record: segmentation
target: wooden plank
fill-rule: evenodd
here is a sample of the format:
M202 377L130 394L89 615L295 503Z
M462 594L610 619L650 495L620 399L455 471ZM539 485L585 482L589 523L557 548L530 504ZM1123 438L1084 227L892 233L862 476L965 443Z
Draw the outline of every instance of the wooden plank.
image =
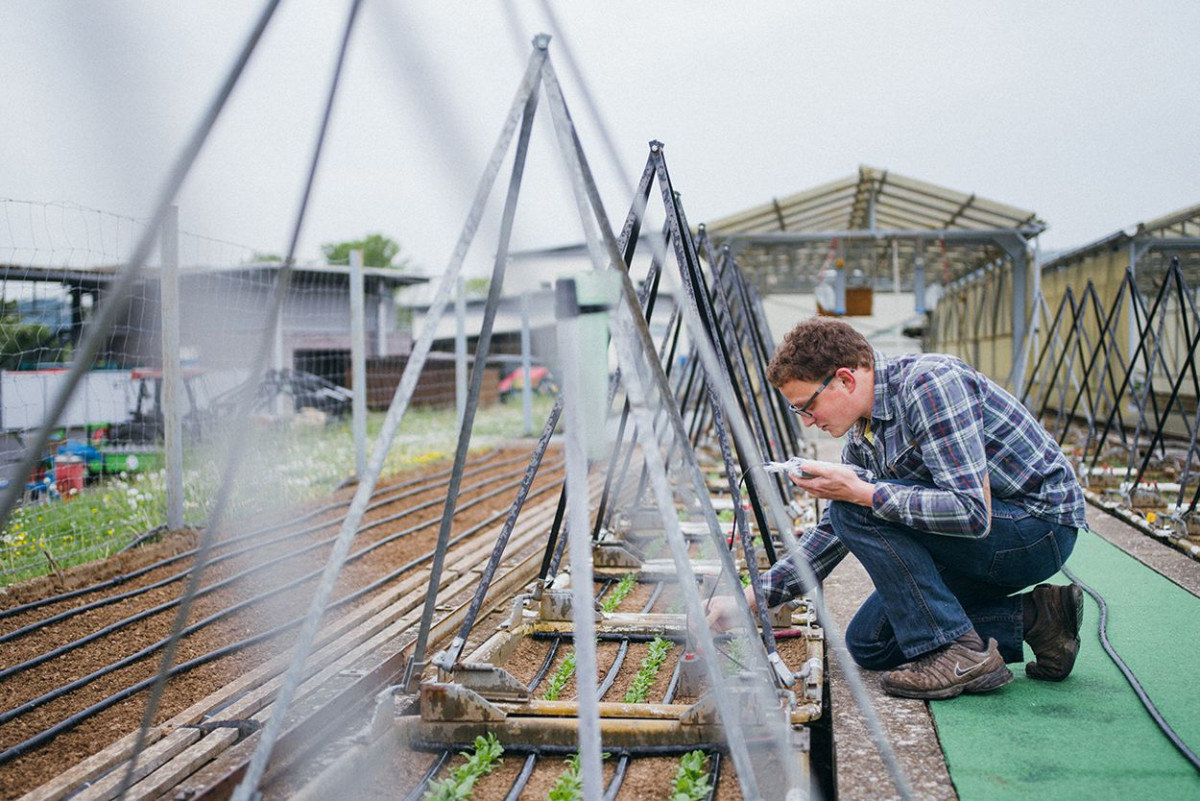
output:
M213 756L225 750L237 740L238 734L235 729L221 728L212 732L194 744L130 790L123 801L150 801L157 798L191 776L199 767L211 760Z

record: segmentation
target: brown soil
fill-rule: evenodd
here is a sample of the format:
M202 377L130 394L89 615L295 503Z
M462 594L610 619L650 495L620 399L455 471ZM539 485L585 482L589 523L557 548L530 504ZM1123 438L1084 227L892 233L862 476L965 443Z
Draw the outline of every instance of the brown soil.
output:
M0 710L13 710L169 636L178 609L165 608L132 622L131 616L181 598L193 559L189 556L112 587L101 587L85 595L0 618L0 636L103 598L131 592L176 577L164 586L36 628L0 646L0 669L10 668L93 634L96 639L0 681ZM274 544L265 544L237 558L210 564L203 574L203 587L229 582L195 598L188 620L190 625L275 588L275 596L235 611L181 639L174 664L180 664L304 614L338 528L336 521L324 527ZM388 487L418 477L429 477L428 488L418 484L414 493L368 513L364 521L381 523L356 535L351 554L378 546L346 564L333 595L335 600L398 569L430 551L436 539L446 491L436 477L450 466L440 463L380 482ZM0 767L0 800L13 799L139 727L146 705L146 693L141 691ZM0 751L10 748L124 688L157 673L162 653L155 652L54 700L44 702L0 727ZM184 530L114 558L67 571L64 582L52 577L9 588L0 598L0 611L60 594L64 588L87 587L195 548L198 534ZM162 722L293 645L295 628L170 679L155 720ZM505 483L518 480L528 462L528 450L518 449L486 457L484 473L464 479L452 533L456 535L510 505L515 488L468 508L463 507ZM214 547L214 558L247 545L230 542L246 528L228 531ZM373 597L369 595L326 614L324 626L338 619ZM543 469L533 491L548 487L562 472ZM286 589L282 584L316 570L317 575ZM392 587L419 565L388 581ZM273 565L267 561L282 556L294 557ZM281 530L263 535L266 541L280 536ZM339 496L348 500L354 490L346 488ZM315 530L312 520L300 528ZM409 528L412 532L384 542Z
M193 557L188 556L116 585L0 619L0 636L107 597L142 589L177 575L178 579L120 601L62 619L0 645L0 671L110 627L115 628L92 641L0 683L0 710L11 710L168 636L177 612L169 607L116 629L122 620L180 598ZM357 534L351 553L377 546L346 565L334 594L335 599L401 568L429 551L436 539L446 490L437 477L449 467L444 463L392 478L390 486L422 476L429 479L403 498L368 513L367 520L381 523ZM202 585L226 584L196 598L187 622L194 623L322 567L338 529L337 510L323 514L324 528L311 520L300 527L316 530L261 546L240 557L208 565ZM143 691L0 767L0 801L13 799L139 727L147 700ZM41 579L0 592L0 611L130 573L197 547L200 532L180 531L112 559L67 571L66 576ZM175 665L293 618L306 609L315 581L309 578L246 610L236 611L180 640ZM178 676L169 682L155 721L162 722L291 647L295 633L290 631ZM0 752L133 683L156 674L161 656L156 652L0 726ZM469 509L461 508L505 482L519 480L529 453L519 449L491 456L480 476L465 480L453 526L454 535L507 508L514 491L506 491ZM436 758L432 754L399 749L363 775L354 797L381 799L404 798ZM678 757L632 759L621 787L620 799L667 798L678 764ZM506 797L526 758L512 752L494 772L475 783L475 801L498 801ZM550 641L526 639L504 667L526 684L543 665ZM544 799L566 765L562 757L541 757L520 798ZM631 643L604 701L621 701L648 650L648 643ZM506 600L487 608L472 633L467 653L493 631L509 610ZM661 701L683 648L674 646L648 694L648 701ZM644 612L656 585L639 583L617 611ZM724 761L718 797L723 801L741 798L730 761ZM620 646L607 640L597 645L598 676L608 675ZM677 587L668 583L649 612L679 611ZM224 535L213 551L217 557L247 545L232 541L251 527L243 526ZM801 641L780 640L780 653L791 668L798 669L802 660L791 653ZM369 596L326 615L326 625L370 600ZM535 492L561 477L561 471L542 470ZM565 640L546 675L550 677L572 646ZM612 756L605 764L606 783L613 776L618 759ZM463 760L457 754L437 774L444 776ZM575 700L575 682L570 680L560 699ZM410 567L388 583L392 587L421 566ZM300 557L269 565L268 561L281 556ZM553 492L529 502L553 501ZM263 537L268 540L285 534L281 529ZM409 534L387 542L390 536L411 529ZM349 488L338 494L345 501L353 494Z

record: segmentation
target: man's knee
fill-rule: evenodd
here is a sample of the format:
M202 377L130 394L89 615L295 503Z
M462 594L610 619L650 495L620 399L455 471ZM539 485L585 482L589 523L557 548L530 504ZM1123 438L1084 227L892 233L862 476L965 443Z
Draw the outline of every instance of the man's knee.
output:
M844 501L830 501L828 508L831 524L838 530L852 527L868 518L871 514L870 508Z

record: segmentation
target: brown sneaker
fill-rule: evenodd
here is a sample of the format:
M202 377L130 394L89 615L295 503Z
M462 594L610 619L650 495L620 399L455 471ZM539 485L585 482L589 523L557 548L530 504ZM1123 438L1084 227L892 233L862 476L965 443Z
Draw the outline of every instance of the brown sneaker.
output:
M883 673L881 680L882 687L889 695L919 699L945 699L955 697L962 693L982 693L998 688L1012 681L1013 675L1005 665L994 639L989 639L985 650L974 650L957 641L939 650L925 654L899 668Z
M1082 589L1077 584L1063 585L1040 584L1028 594L1035 614L1034 623L1025 631L1024 640L1031 646L1035 659L1025 665L1026 673L1032 679L1052 681L1061 681L1069 675L1076 659L1080 644L1079 632L1082 620L1084 606Z

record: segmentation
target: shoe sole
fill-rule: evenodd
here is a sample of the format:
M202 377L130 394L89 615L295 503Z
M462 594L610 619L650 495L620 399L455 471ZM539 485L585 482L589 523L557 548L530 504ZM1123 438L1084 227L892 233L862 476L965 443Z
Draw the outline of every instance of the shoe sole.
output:
M1080 646L1079 631L1081 630L1084 610L1083 591L1077 584L1071 584L1067 586L1067 597L1074 608L1075 613L1069 633L1074 637L1076 644L1076 658ZM1068 677L1073 668L1074 660L1073 658L1071 664L1062 675L1053 675L1040 672L1035 666L1037 661L1027 663L1025 670L1028 677L1036 680L1047 681L1061 681Z
M966 683L928 690L916 690L900 687L889 687L886 681L881 685L886 693L892 696L920 700L944 700L956 697L962 694L978 694L993 691L1014 681L1014 674L1005 665L1000 668Z

